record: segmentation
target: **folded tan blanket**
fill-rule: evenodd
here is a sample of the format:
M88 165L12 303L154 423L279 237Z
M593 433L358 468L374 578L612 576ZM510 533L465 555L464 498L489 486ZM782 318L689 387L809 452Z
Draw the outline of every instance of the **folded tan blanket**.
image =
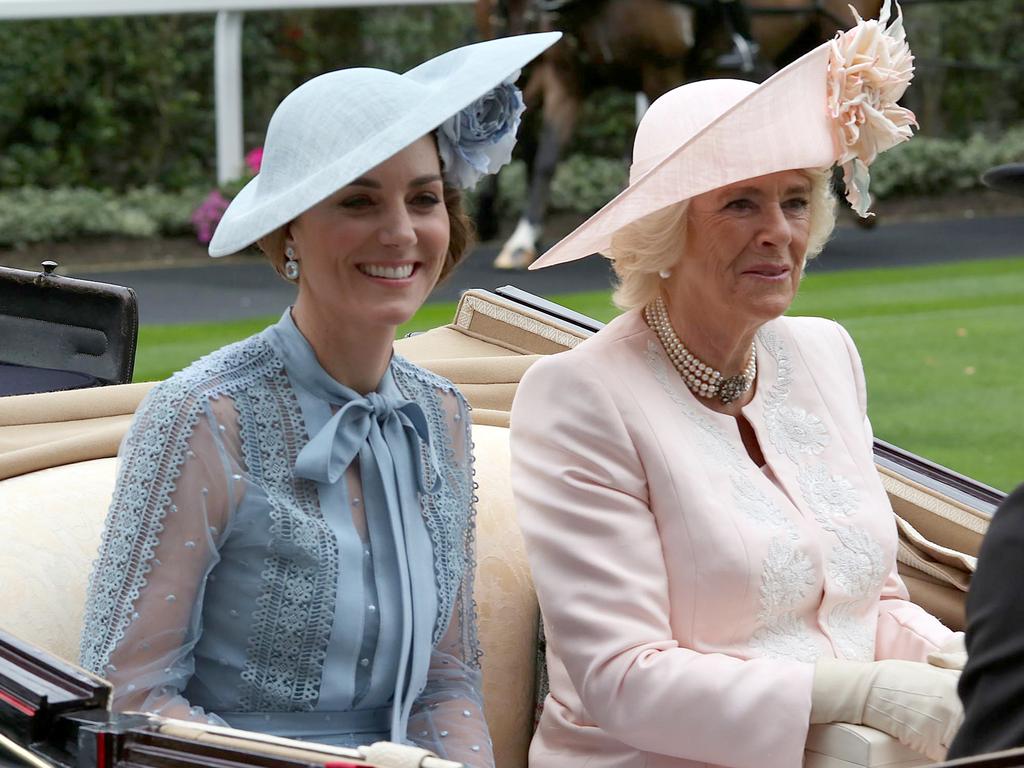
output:
M0 480L45 468L94 459L115 456L135 410L154 383L151 382L0 398Z

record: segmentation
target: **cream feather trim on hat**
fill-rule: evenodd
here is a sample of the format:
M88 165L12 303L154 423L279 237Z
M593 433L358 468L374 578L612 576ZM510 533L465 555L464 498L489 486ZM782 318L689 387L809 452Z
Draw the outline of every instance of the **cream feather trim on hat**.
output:
M829 112L836 124L837 138L843 151L837 162L843 169L847 201L860 216L868 216L870 203L868 167L880 153L912 137L911 126L918 126L914 114L897 104L913 78L913 58L903 29L901 8L896 2L896 17L890 22L890 0L885 0L878 19L864 20L854 11L857 26L839 34L830 43L831 54L829 63L828 98Z

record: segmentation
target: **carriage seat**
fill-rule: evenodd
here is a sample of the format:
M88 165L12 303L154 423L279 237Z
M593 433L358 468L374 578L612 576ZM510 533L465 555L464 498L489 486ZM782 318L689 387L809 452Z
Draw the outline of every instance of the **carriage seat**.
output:
M397 343L402 354L456 381L473 406L476 479L478 483L476 593L483 658L485 710L490 725L498 768L525 768L536 709L538 675L546 668L538 649L539 613L514 513L508 468L508 414L517 381L535 357L569 347L587 336L578 329L481 291L465 295L454 323ZM133 412L152 384L136 384L0 399L0 556L0 628L75 662L87 581L114 483L117 448ZM925 762L885 735L859 726L815 727L808 742L806 768L838 768L842 766L911 766ZM960 544L974 550L981 537L979 523L952 500L933 497L916 487L904 486L894 476L886 480L893 499L918 515L916 527L933 533L950 528ZM920 573L936 591L957 594L937 568ZM923 559L927 543L921 536L916 556Z

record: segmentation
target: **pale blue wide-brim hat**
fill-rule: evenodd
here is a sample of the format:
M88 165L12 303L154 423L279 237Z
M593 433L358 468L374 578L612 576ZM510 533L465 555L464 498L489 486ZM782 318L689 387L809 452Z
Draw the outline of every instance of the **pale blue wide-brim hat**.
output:
M296 218L305 211L430 132L499 85L560 38L561 33L551 32L504 38L465 46L449 51L402 74L371 68L344 69L318 76L299 86L280 103L270 120L264 145L260 173L239 192L224 214L209 245L209 255L216 257L235 253Z

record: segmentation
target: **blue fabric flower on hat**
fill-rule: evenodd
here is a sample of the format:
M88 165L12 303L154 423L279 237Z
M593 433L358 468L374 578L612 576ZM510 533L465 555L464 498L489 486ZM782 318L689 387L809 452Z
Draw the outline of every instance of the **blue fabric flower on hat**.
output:
M518 130L525 107L520 90L513 84L520 72L516 72L489 92L441 124L437 131L438 147L445 179L456 187L472 188L483 175L494 173L510 161Z

